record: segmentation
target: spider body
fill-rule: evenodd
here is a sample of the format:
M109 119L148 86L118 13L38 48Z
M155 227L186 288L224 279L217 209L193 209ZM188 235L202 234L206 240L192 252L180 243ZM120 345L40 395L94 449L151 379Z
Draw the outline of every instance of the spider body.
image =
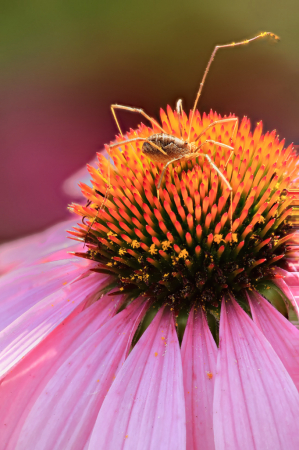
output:
M187 142L181 139L171 135L163 133L159 134L155 134L149 137L145 143L144 141L142 148L142 152L152 160L152 161L165 164L182 156L191 152L190 144ZM157 146L161 148L165 153L165 154L158 150ZM155 146L151 145L152 142Z

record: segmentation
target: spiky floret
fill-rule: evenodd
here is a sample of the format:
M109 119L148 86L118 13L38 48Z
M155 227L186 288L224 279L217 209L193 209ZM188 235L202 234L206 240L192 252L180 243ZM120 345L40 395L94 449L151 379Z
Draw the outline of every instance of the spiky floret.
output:
M88 202L86 206L74 204L69 208L86 219L71 232L73 238L86 242L86 252L77 255L99 262L96 271L114 274L122 292L128 291L134 296L143 295L153 298L156 302L172 304L175 309L188 308L195 303L201 303L205 309L215 310L226 292L230 291L235 294L243 288L254 289L261 280L275 277L274 266L282 263L287 249L287 242L292 237L291 229L286 220L291 211L292 197L286 197L286 189L295 176L298 162L291 145L285 149L283 141L279 141L275 131L262 135L262 122L251 133L250 122L246 117L241 122L234 145L234 153L228 163L229 149L206 143L201 150L210 156L232 186L233 198L231 206L229 190L216 172L202 156L186 161L178 161L169 167L162 182L159 199L157 195L157 184L163 165L151 162L141 151L142 142L135 142L110 149L114 164L110 168L110 179L111 187L103 208L103 197L107 191L109 161L102 155L98 154L99 168L88 167L92 180L92 188L81 183L82 192ZM211 128L201 138L200 143L210 139L230 145L234 125L229 122ZM177 114L169 106L166 113L161 110L161 122L166 133L181 137ZM197 110L191 133L192 142L206 126L222 117L212 112L201 117ZM126 138L147 137L160 131L141 125L138 130L127 133ZM188 118L184 112L181 122L183 129L182 139L187 139L189 131ZM230 208L232 208L232 231L230 224ZM117 136L117 141L122 141L124 136Z

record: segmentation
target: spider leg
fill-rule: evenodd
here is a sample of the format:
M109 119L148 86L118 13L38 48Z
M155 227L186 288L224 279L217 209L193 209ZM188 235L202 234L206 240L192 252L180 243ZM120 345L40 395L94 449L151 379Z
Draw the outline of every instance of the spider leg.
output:
M178 117L179 126L180 136L182 140L182 126L180 118L181 118L183 109L182 108L182 100L180 99L177 101L176 110Z
M87 200L87 202L85 206L86 207L87 207L92 203L91 200ZM88 216L83 216L82 218L82 222L85 226L86 225L85 220L85 218Z
M232 134L231 141L231 145L234 142L237 136L238 127L238 123L239 121L237 117L237 120L234 126L234 128Z
M105 206L106 200L108 196L109 192L111 188L111 172L110 163L109 163L108 167L108 171L107 182L108 180L106 191L102 202L101 205L98 210L96 215L89 226L85 239L85 242L90 233L90 231L94 223ZM167 153L165 152L158 146L154 143L150 141L146 138L141 137L137 137L137 138L128 139L123 141L108 145L108 150L109 160L111 157L110 150L113 148L129 143L135 142L138 141L148 142L150 145L154 147L162 153L167 156Z
M220 143L213 141L206 141L198 147L196 152L192 153L191 155L195 156L199 154L203 156L207 159L209 163L214 169L216 171L230 191L230 224L231 234L233 233L232 228L232 200L233 200L232 196L232 192L233 190L231 186L223 174L220 170L214 163L211 159L209 155L203 153L198 151L206 142L216 143L215 144L231 148L225 144ZM185 155L185 157L189 157L189 155Z
M226 162L224 167L226 168L227 165L230 160L232 155L234 152L234 150L232 150L227 161L228 162Z
M202 155L203 156L207 159L209 163L214 169L222 179L230 191L232 191L232 188L226 179L223 174L220 170L214 163L211 159L210 156L201 152L197 152L189 155L185 155L186 158L195 157L198 155Z
M105 194L103 198L102 202L99 208L98 208L96 216L95 216L89 226L87 233L85 237L85 241L84 245L86 244L86 240L88 237L92 228L100 213L103 209L105 206L106 200L110 191L111 187L111 177L110 162L111 156L110 151L110 147L109 145L108 155L109 155L108 174L108 183L106 189ZM89 205L91 203L90 201Z
M174 159L167 162L163 168L162 172L159 179L157 187L157 196L159 200L159 188L160 190L162 180L166 170L169 165L176 161L181 159L185 157L187 155L183 155L179 157Z
M224 148L231 149L229 150L234 151L234 148L233 147L226 144L224 144L220 142L212 140L207 140L199 146L196 150L197 150L205 144L207 143L211 143L219 146Z
M163 132L161 133L166 133L164 129L160 126L156 120L152 118L143 111L143 109L126 106L115 104L113 105L111 105L111 110L116 123L121 135L123 136L119 123L116 116L115 109L120 109L129 111L134 112L140 113L142 115L153 124L154 124Z
M141 137L137 137L137 138L128 139L123 141L112 144L109 145L109 149L108 151L109 157L111 157L110 152L111 149L125 144L134 142L139 141L147 142L148 143L153 147L155 148L163 154L167 156L167 154L164 150L154 143L146 138ZM110 188L110 163L108 166L108 180L109 190ZM108 192L107 195L104 197L107 198Z
M163 154L167 156L167 153L154 143L150 141L146 138L142 138L140 137L138 138L134 138L130 139L120 142L113 144L109 146L109 150L112 148L128 143L136 141L143 141L148 143L152 146L158 150ZM161 180L160 181L161 183Z
M234 129L233 128L232 138L234 134L238 124L238 118L236 117L233 118L226 118L215 121L208 125L199 135L194 142L196 143L205 132L212 127L220 123L235 122Z
M202 145L206 143L211 143L215 144L224 148L227 148L231 150L230 155L227 161L226 162L224 167L226 167L228 163L231 158L231 157L234 152L234 148L228 145L211 140L206 140Z
M206 68L201 82L197 93L194 105L192 112L190 123L189 133L188 138L188 142L190 142L190 135L193 121L195 112L205 81L206 77L208 73L213 60L214 60L215 56L217 52L220 48L225 48L238 46L242 45L247 44L257 39L267 36L269 36L277 40L280 38L273 33L269 32L263 32L258 35L250 39L247 39L236 43L234 42L230 44L216 46L213 51L209 60Z

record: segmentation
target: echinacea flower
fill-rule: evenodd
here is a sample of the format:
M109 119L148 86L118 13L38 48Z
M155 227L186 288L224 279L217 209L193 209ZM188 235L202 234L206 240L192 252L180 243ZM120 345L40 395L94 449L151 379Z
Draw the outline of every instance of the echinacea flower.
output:
M251 133L249 120L244 118L238 130L231 158L229 149L208 143L201 148L214 162L232 188L232 202L228 186L203 156L177 162L167 168L158 196L157 185L163 165L152 162L142 152L142 142L130 142L109 150L114 164L99 154L99 168L89 167L93 186L80 185L87 205L74 204L69 208L84 220L70 232L76 245L60 240L62 224L52 233L56 244L52 252L47 250L52 244L35 248L41 237L29 239L22 246L23 261L18 255L18 244L6 249L1 282L2 294L0 373L2 380L0 395L1 438L0 449L75 450L161 449L166 450L261 450L297 450L299 446L299 330L287 319L298 314L299 283L297 238L291 219L293 197L286 191L297 175L298 160L291 146L285 149L274 132L262 135L262 123ZM160 114L164 133L188 139L189 122L185 112L181 118L181 131L177 114L169 108ZM209 129L201 138L202 143L209 138L230 146L234 124L226 122ZM190 134L193 142L206 126L221 117L212 112L201 118L197 111ZM126 139L151 136L159 130L141 125L138 130L128 132ZM61 261L61 254L72 249L73 257Z

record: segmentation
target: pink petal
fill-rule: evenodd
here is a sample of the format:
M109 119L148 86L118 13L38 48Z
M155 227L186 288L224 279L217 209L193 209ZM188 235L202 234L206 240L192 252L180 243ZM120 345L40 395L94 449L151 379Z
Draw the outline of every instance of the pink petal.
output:
M3 244L0 247L0 274L10 271L24 264L31 264L41 259L45 262L61 259L66 259L70 257L68 251L78 251L83 245L67 238L68 235L66 231L76 224L76 219L72 218L72 220L67 220L51 227L44 231L27 237Z
M185 449L185 411L182 368L180 350L172 313L162 308L134 348L124 364L106 397L97 419L90 441L89 450L119 450L123 449L142 450L154 449L173 450L180 450Z
M63 186L63 190L69 195L76 198L82 199L82 193L78 183L83 183L92 186L91 181L91 176L87 169L85 165L84 167L80 169L71 176L64 182ZM98 159L89 162L90 166L97 167ZM104 149L100 152L107 158L109 157L106 151Z
M32 266L19 268L0 277L0 306L1 310L0 321L0 331L7 326L42 299L53 293L74 280L88 268L94 266L91 262L82 258L74 258L71 260L66 260L53 262L46 264L39 264Z
M223 299L222 304L220 324L220 346L218 354L217 367L218 374L215 381L214 406L214 429L216 450L240 449L245 450L299 450L299 395L295 386L282 363L273 349L260 330L248 316L234 300L227 302Z
M82 345L110 318L114 316L118 304L108 294L74 317L70 318L63 322L26 356L11 371L2 381L0 391L0 423L5 425L0 432L1 438L0 449L15 448L17 438L24 421L44 388L68 358Z
M290 271L291 272L298 272L299 270L299 265L298 263L290 262L288 264L288 268Z
M22 358L37 345L52 331L70 315L79 312L87 302L91 302L99 297L99 293L107 281L108 277L100 275L96 273L86 272L86 274L82 273L81 278L76 280L50 295L42 299L32 307L15 320L10 325L0 332L0 377L4 375L10 369Z
M275 268L276 272L284 277L284 279L277 279L273 280L278 287L286 296L290 301L293 306L296 313L299 318L299 274L294 272L289 272L284 270L280 268Z
M281 360L296 386L299 390L299 331L266 300L261 295L256 292L247 295L250 304L253 320L259 327Z
M299 290L299 286L297 287L292 287L292 288L282 279L278 279L274 281L276 285L282 292L285 295L292 305L297 316L299 319L299 308L298 304Z
M11 446L12 449L19 450L26 448L37 448L41 450L64 449L82 449L88 440L102 403L116 375L124 360L139 322L147 308L143 298L135 301L124 310L92 334L84 332L86 339L77 346L72 345L73 351L68 357L60 358L60 365L40 393L32 408L26 408L28 415L22 428L16 444Z
M182 343L182 359L186 408L187 450L194 450L200 449L211 450L215 448L214 444L213 423L213 405L214 383L216 372L217 347L209 328L203 311L200 309L196 312L192 309L189 316Z

